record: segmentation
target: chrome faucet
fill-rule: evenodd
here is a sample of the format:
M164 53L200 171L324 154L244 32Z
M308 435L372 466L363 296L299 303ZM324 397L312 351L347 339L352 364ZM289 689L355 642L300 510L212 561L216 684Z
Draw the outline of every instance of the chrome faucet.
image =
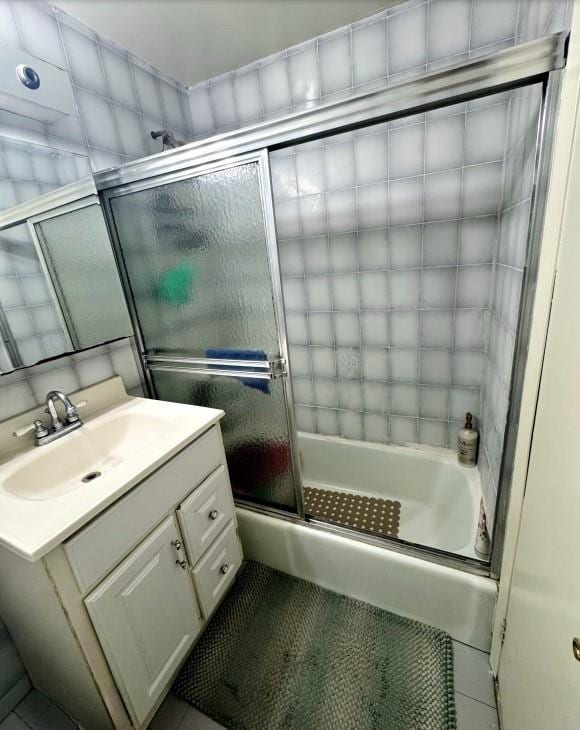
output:
M60 391L54 390L48 393L46 397L46 408L45 412L49 414L51 421L51 429L53 432L60 431L68 425L76 424L80 421L76 407L65 394ZM65 412L65 422L61 422L54 404L55 400L60 400L64 406Z
M50 426L46 427L39 419L35 420L33 424L21 428L14 432L12 436L19 437L34 429L34 442L35 446L41 446L52 442L81 427L83 423L78 414L78 408L85 406L87 401L81 401L75 405L71 401L68 396L60 391L52 390L46 395L46 406L45 413L49 414L50 420ZM60 420L55 404L57 400L61 401L64 407L65 416L63 421Z

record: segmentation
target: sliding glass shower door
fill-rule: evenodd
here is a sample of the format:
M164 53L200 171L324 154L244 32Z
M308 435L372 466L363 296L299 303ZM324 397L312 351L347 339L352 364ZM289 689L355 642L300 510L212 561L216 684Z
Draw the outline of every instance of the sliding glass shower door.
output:
M300 511L296 456L292 446L293 433L290 388L287 376L285 335L277 255L273 231L268 167L265 153L181 173L165 175L143 183L117 188L109 194L110 215L114 228L117 250L139 330L144 364L157 398L223 409L226 413L222 427L235 497L293 512Z

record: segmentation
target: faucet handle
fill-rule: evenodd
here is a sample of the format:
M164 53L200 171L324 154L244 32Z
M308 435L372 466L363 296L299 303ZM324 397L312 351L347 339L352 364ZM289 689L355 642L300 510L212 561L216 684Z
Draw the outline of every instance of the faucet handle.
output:
M79 421L78 410L86 406L88 401L82 400L77 403L73 404L69 407L66 408L66 423L69 424Z
M12 436L17 438L22 436L28 433L33 430L35 431L35 438L41 438L49 434L48 430L41 421L37 419L31 424L22 427L13 432Z

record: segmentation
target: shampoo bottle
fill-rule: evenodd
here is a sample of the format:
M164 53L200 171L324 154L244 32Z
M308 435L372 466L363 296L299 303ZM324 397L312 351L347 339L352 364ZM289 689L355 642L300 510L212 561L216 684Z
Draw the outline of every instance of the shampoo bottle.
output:
M479 435L477 429L473 429L473 419L472 414L467 412L464 428L459 431L458 438L458 460L461 465L468 467L475 467L477 460L477 456Z

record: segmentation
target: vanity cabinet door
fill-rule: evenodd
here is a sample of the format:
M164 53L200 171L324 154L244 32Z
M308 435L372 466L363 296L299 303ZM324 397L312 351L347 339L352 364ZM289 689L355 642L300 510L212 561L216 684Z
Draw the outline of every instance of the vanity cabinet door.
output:
M147 538L84 600L117 684L138 727L142 723L191 646L202 625L189 570L176 562L179 556L173 543L181 539L174 516L170 516Z

